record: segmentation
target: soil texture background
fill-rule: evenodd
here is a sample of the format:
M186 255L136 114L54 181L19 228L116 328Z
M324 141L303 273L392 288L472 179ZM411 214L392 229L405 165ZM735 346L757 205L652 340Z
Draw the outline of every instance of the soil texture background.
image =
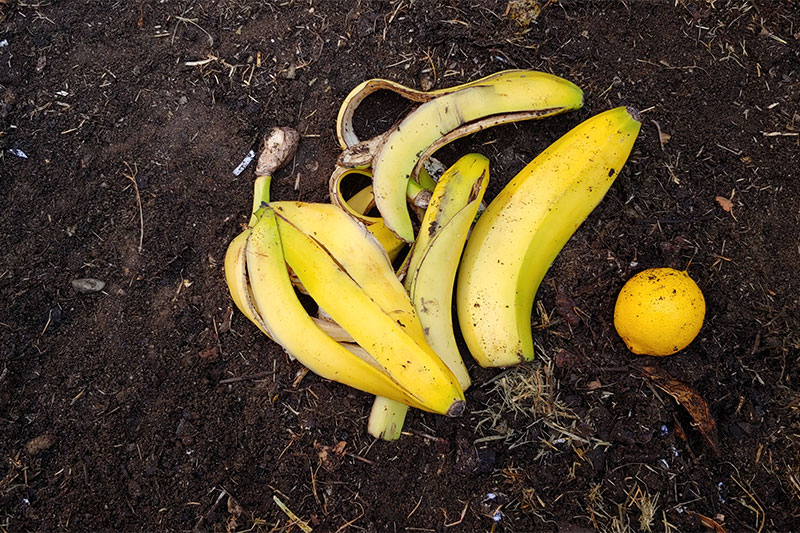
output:
M4 531L197 530L206 531L372 531L667 531L786 531L800 529L800 282L800 4L793 0L380 1L146 0L0 0L0 529ZM295 383L300 367L233 308L221 267L227 245L249 218L254 164L237 177L232 171L272 126L293 126L303 135L294 161L274 177L273 199L327 202L327 181L339 151L333 128L340 102L356 84L380 76L417 88L444 88L509 68L537 69L564 76L585 90L585 108L554 118L493 128L449 145L436 155L446 164L473 150L491 158L490 200L534 156L580 121L611 107L628 104L642 111L643 128L630 159L608 194L556 258L537 295L533 318L538 359L522 368L484 371L466 356L473 379L466 413L455 420L412 411L399 442L376 442L365 432L371 397L310 375ZM706 296L707 319L696 341L677 355L662 359L633 357L613 331L612 312L617 292L628 278L646 267L687 268ZM411 104L380 93L365 101L356 117L361 138L386 130ZM76 291L74 281L89 278L105 282L100 292ZM710 417L700 420L687 400L707 405Z

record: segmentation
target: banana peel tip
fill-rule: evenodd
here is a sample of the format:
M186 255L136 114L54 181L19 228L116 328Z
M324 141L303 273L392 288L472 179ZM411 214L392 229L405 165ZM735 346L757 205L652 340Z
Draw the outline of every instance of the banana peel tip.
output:
M466 401L455 401L449 408L446 413L446 416L451 417L457 417L461 416L466 409Z
M642 122L641 117L639 111L635 108L631 106L626 106L627 111L634 120L640 123Z

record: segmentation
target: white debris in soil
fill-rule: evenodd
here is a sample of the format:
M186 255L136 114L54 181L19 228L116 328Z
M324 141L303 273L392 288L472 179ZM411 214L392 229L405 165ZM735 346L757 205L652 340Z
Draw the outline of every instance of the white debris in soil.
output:
M14 148L10 149L9 148L9 152L16 156L20 158L26 159L28 158L27 154L20 149Z
M255 151L251 150L244 158L240 164L234 169L233 174L236 176L238 176L248 167L255 157Z
M107 285L103 281L92 278L83 278L81 279L76 279L71 282L73 288L77 291L81 293L93 293L101 291Z

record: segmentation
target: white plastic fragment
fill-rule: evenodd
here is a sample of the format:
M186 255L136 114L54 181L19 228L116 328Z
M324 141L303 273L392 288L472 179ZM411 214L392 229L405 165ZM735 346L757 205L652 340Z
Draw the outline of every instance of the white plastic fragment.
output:
M13 148L8 150L14 155L20 158L27 159L28 157L21 149Z
M8 46L9 43L8 43L7 39L2 39L4 40L0 41L0 48L2 48L6 46Z
M255 152L251 149L248 154L244 158L240 164L234 169L233 174L236 176L238 176L248 167L255 157Z

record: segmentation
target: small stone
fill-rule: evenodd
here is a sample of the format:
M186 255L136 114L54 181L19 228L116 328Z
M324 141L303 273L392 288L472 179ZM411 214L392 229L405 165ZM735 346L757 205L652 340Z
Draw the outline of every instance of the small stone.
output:
M84 293L93 293L101 291L107 285L103 281L92 278L82 278L80 279L76 279L71 282L72 286L77 292Z

